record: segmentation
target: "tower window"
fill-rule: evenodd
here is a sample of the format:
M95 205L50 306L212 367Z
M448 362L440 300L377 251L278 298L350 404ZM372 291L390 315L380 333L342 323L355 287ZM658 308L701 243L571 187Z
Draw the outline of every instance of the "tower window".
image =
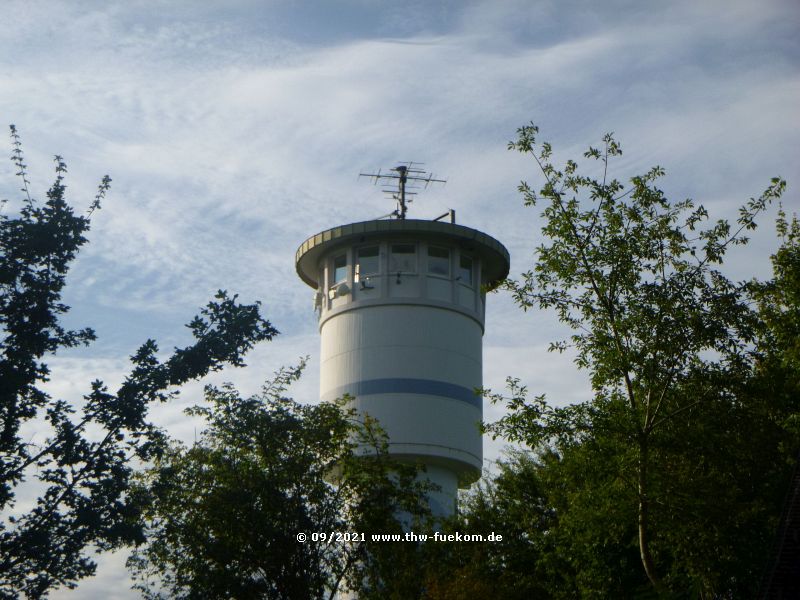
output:
M416 249L414 244L392 244L390 256L390 271L394 273L414 273L417 271L416 264Z
M379 246L371 246L357 249L356 270L356 281L360 281L360 278L379 273L380 271L379 250Z
M462 284L473 286L473 270L474 262L472 258L461 254L459 262L458 278Z
M347 271L347 260L346 253L333 257L332 266L332 279L331 283L334 284L340 283L346 279Z
M427 271L431 274L449 277L450 273L450 251L445 248L430 246L427 252L428 256Z

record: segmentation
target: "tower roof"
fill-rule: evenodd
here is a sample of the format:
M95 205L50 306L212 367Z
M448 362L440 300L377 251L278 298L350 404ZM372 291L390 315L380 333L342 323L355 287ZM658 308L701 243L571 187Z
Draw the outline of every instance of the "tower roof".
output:
M376 220L353 223L332 228L310 237L301 244L296 253L296 270L301 279L311 287L317 288L318 278L321 258L336 248L358 243L391 239L407 239L443 241L448 240L480 257L483 265L483 284L489 289L495 288L509 274L510 262L509 252L498 240L480 231L460 225L437 221L405 219L396 220Z

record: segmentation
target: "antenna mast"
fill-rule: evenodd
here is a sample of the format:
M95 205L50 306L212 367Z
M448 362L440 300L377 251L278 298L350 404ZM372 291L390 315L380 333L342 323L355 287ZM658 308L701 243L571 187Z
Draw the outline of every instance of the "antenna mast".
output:
M447 183L442 179L435 179L433 173L429 173L415 165L420 166L424 163L412 162L407 162L390 169L388 173L384 173L380 170L376 173L360 173L359 177L371 177L374 185L380 182L384 185L392 186L381 190L397 202L397 209L388 215L401 219L405 219L409 204L414 200L408 196L414 196L417 192L406 190L419 188L418 183L424 183L425 189L432 183Z

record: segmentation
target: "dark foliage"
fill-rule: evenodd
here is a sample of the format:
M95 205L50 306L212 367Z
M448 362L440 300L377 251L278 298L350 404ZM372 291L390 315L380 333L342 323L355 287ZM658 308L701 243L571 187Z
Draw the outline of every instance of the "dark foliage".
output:
M402 531L397 516L425 517L423 498L426 486L417 481L417 469L389 461L385 436L373 421L359 419L341 403L300 404L285 396L286 387L300 375L301 367L281 370L256 396L243 399L231 385L206 388L206 405L187 411L203 417L209 426L191 448L175 442L138 481L141 497L146 500L147 543L140 546L128 562L146 598L253 598L297 600L332 597L343 588L359 590L359 598L409 598L419 594L405 593L418 584L402 566L403 549L396 543L391 549L372 542L369 536Z
M507 406L509 414L487 428L490 432L527 445L535 454L507 464L500 479L474 499L471 511L508 492L508 480L535 497L555 515L544 530L531 522L523 535L540 544L530 563L548 597L629 597L652 594L710 598L753 597L765 562L798 445L797 412L797 300L796 240L782 214L778 224L785 243L774 259L776 279L766 284L730 282L719 268L729 247L748 243L744 233L756 227L756 217L784 192L785 182L776 177L762 195L743 206L735 227L723 219L706 226L707 211L690 200L672 203L656 185L663 172L659 166L625 185L609 176L609 165L622 149L609 134L602 149L589 148L584 157L599 161L598 178L580 174L577 162L568 161L561 171L553 165L551 145L537 142L538 128L524 126L510 148L533 155L545 179L538 194L525 182L519 186L527 205L544 204L542 236L534 268L506 285L522 308L552 309L574 333L567 340L553 343L550 350L574 350L577 367L590 371L594 398L576 405L554 408L542 395L529 400L526 388L512 378L507 396L489 395ZM502 513L506 510L500 500L489 503Z
M65 198L65 163L56 155L56 177L43 204L32 198L17 130L12 125L13 161L23 184L20 208L10 203L0 220L0 418L0 597L42 597L58 586L74 587L78 580L93 573L95 566L87 553L93 549L107 550L144 539L135 497L129 494L133 462L157 457L162 447L162 436L147 420L148 405L174 398L176 387L229 364L241 367L243 355L257 342L270 339L278 332L260 316L258 304L244 306L221 290L189 325L196 342L161 362L155 341L147 340L132 357L133 368L119 389L111 393L101 381L94 381L83 399L54 399L40 388L50 374L45 360L60 349L88 344L96 337L92 329L66 330L59 320L70 308L60 301L70 265L87 239L91 213L99 208L112 180L105 176L86 216L76 214ZM41 490L32 508L18 507L15 502L19 486L24 483L28 490ZM49 433L42 443L27 443L22 434L25 426Z

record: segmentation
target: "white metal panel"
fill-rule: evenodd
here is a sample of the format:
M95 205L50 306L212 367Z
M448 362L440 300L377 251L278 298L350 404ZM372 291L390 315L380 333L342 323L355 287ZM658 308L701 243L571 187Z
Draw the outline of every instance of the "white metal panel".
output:
M429 298L446 302L452 302L453 290L453 281L450 279L446 279L441 277L427 276L427 291L426 296Z
M389 436L391 454L432 464L446 465L462 481L472 481L479 475L482 462L482 441L478 426L482 417L481 399L473 393L481 384L481 356L482 332L479 323L459 312L420 305L388 305L366 307L339 314L326 321L322 326L321 393L323 399L329 400L347 393L354 395L356 409L377 419Z
M376 394L355 398L355 407L362 413L366 413L377 419L389 437L390 452L399 454L438 457L444 462L463 462L463 465L450 465L465 471L480 470L482 463L482 442L479 427L482 416L480 409L457 400L432 396L413 394Z
M416 274L405 274L407 273L395 274L391 273L388 275L389 291L389 297L404 298L417 298L421 297L420 276Z

